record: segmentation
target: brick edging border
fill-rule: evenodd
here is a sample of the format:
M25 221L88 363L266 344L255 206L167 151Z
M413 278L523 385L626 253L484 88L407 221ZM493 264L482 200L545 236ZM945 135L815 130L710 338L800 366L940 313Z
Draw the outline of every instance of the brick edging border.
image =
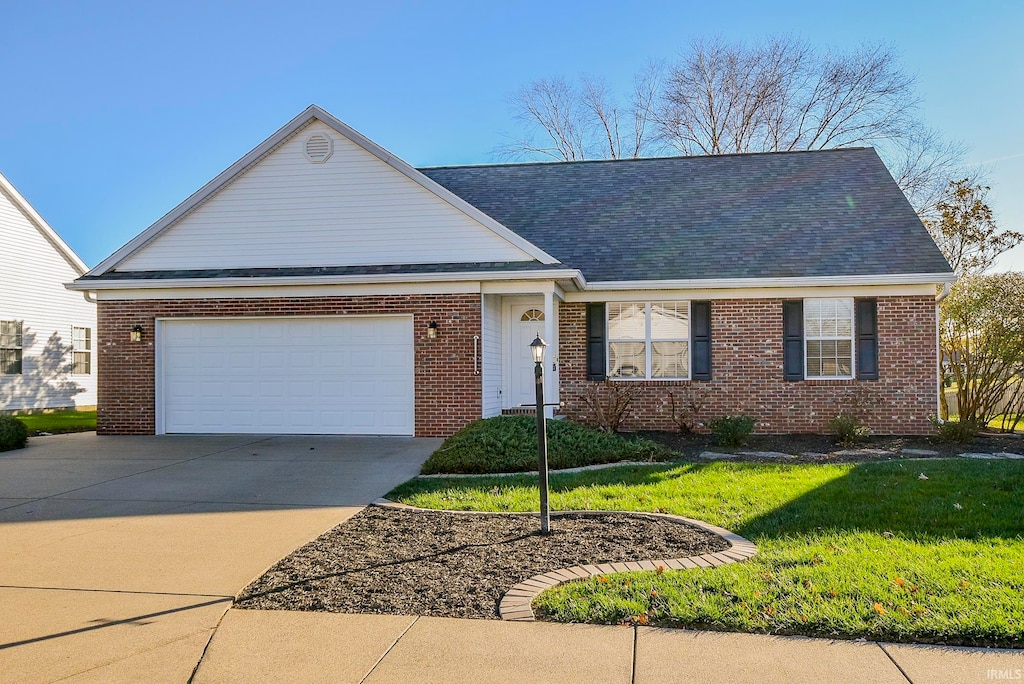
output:
M586 516L599 516L612 513L670 520L717 535L729 544L729 548L723 551L673 559L631 561L593 565L589 564L569 567L534 576L514 586L504 594L499 605L499 613L502 620L527 622L536 620L532 608L532 600L542 592L566 582L610 574L637 571L656 571L659 567L672 570L682 570L714 567L744 561L758 553L756 545L747 539L728 530L705 522L669 514L628 511L569 511L552 513L553 518L561 515ZM425 509L394 502L387 499L378 499L372 504L380 507L418 511L436 511L440 509ZM447 511L442 512L475 515L524 515L520 512Z

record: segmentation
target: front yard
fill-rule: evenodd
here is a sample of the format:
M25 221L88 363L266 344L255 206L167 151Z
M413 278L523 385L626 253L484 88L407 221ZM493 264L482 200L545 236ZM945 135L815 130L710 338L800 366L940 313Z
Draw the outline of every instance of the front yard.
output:
M557 510L624 510L669 512L723 526L757 543L760 553L747 562L707 570L655 573L631 573L567 584L542 594L533 605L545 618L564 622L635 623L741 631L1009 647L1024 647L1024 484L1024 460L907 460L833 465L754 463L663 464L551 476L553 508ZM518 476L463 479L415 479L394 490L388 497L415 506L453 510L536 511L536 478Z

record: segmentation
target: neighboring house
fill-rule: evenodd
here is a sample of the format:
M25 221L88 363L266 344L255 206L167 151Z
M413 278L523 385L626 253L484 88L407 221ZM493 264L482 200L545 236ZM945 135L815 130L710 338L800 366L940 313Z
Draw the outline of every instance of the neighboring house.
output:
M0 284L0 413L46 409L96 406L96 305L86 293L68 291L63 285L84 274L89 269L29 204L4 176L0 175Z
M475 419L534 402L533 367L528 346L538 332L549 344L545 378L548 399L564 401L567 415L581 416L585 397L610 383L639 383L626 429L672 427L668 396L706 388L705 417L741 412L756 415L764 432L823 431L851 393L858 395L863 418L879 433L924 433L937 409L936 285L954 280L947 264L873 149L707 157L415 169L314 105L71 286L98 295L100 339L99 430L104 433L347 433L446 436Z

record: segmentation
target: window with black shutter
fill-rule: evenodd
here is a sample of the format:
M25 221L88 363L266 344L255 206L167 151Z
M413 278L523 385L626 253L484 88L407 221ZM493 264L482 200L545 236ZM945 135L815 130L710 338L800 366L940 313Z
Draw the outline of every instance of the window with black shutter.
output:
M867 380L877 380L879 376L878 371L878 341L877 318L877 299L857 299L855 303L856 315L856 378Z
M587 355L587 379L592 380L604 380L606 376L606 307L604 303L588 303L586 313Z

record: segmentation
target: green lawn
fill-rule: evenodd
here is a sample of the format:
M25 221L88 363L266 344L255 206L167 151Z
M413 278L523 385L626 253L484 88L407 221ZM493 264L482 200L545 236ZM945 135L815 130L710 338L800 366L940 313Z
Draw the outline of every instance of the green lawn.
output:
M724 463L628 467L551 477L553 509L657 510L699 519L731 529L757 543L760 553L748 562L708 570L614 575L605 579L570 583L540 595L534 605L543 614L558 621L613 623L628 622L739 631L1017 647L1024 645L1024 504L1024 462L949 459L834 465L792 465ZM529 477L413 480L395 489L389 497L412 505L459 510L535 511L538 491Z
M47 432L53 434L96 430L97 411L82 411L68 410L48 413L41 413L15 416L27 426L30 435L35 435L41 432Z

